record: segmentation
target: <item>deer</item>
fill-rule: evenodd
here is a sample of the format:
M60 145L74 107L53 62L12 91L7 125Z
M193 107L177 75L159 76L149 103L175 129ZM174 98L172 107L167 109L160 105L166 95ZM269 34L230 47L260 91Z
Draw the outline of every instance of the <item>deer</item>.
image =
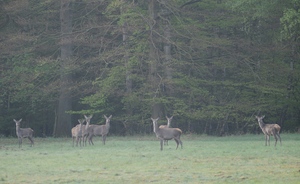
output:
M14 119L13 120L16 124L16 134L18 138L19 144L19 148L23 147L22 146L22 140L23 138L27 138L29 139L31 143L31 148L34 145L33 136L34 131L30 128L20 128L20 123L22 120L23 119L18 120L18 121Z
M78 119L79 125L77 125L71 129L72 136L73 142L73 148L74 146L74 142L76 138L76 146L78 146L78 142L80 142L80 148L81 146L81 140L83 137L83 133L82 128L83 130L83 124L85 120L83 119Z
M170 117L170 119L167 115L166 117L167 121L167 125L160 125L159 128L170 128L171 127L171 123L173 116ZM165 140L164 143L164 145L168 145L168 140Z
M178 128L159 128L157 122L159 119L160 118L155 119L151 118L153 123L153 131L156 135L156 137L160 139L161 151L163 150L163 141L165 140L169 140L174 139L177 145L176 149L177 149L179 144L181 145L181 149L182 147L182 140L181 142L180 137L182 133L182 131Z
M85 127L84 125L83 128L83 137L82 135L83 139L83 145L87 146L86 145L86 142L88 138L89 134L89 130L91 126L90 123L91 117L92 119L93 115L88 116L84 115L86 123ZM90 142L89 143L90 145Z
M255 116L258 121L260 127L265 136L265 146L267 146L267 141L270 147L270 135L273 135L275 139L275 146L276 148L277 141L279 137L280 143L282 145L281 141L280 132L281 127L277 124L265 124L263 121L264 116L265 118L265 115L260 117L259 116Z
M93 146L94 144L92 140L93 136L102 136L102 141L105 146L105 143L106 139L108 132L109 134L110 124L110 120L112 116L111 114L108 118L105 114L104 116L106 120L106 124L104 125L90 125L89 132L88 131L89 135L88 138L90 143L91 142Z

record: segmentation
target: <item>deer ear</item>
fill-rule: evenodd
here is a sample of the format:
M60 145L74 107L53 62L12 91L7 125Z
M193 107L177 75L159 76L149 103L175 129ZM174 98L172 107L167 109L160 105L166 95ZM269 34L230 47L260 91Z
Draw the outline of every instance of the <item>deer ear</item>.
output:
M266 116L264 115L261 117L264 118Z

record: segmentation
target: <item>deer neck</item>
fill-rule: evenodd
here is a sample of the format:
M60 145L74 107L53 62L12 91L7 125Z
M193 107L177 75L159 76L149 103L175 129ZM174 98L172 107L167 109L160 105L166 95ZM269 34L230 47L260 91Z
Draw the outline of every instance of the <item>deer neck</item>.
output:
M19 136L21 131L20 125L16 125L16 132L17 136Z
M19 132L20 130L20 125L16 125L16 131Z
M260 127L262 128L266 126L265 125L263 121L264 120L259 120L258 122Z
M110 123L106 122L105 126L108 131L110 127Z
M90 124L90 122L88 120L87 123L85 127L85 130L87 130Z
M82 131L82 124L80 124L79 127L79 131L78 131L81 135Z
M153 125L153 129L154 133L158 134L156 133L158 133L158 128L159 130L157 123L154 123Z

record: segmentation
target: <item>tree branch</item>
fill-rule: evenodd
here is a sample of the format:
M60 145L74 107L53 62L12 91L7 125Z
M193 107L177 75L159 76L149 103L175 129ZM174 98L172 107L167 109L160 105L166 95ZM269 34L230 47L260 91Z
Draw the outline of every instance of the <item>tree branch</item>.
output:
M184 8L182 7L192 4L197 3L203 0L189 0L191 1L187 2L180 6L180 8Z

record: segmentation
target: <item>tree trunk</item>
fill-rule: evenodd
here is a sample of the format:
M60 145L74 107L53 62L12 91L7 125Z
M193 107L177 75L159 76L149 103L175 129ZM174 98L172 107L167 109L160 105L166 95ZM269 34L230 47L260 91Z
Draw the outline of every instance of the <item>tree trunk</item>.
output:
M156 23L155 19L157 16L157 9L159 8L156 0L150 0L148 8L149 14L150 19L152 20L150 24L150 30L149 51L150 66L149 75L149 83L151 86L150 91L151 89L154 93L154 97L153 98L154 100L152 108L152 116L153 118L162 117L162 107L160 103L156 102L155 103L155 98L159 97L160 93L158 77L159 76L157 72L157 60L156 56L158 55L156 50L154 46L156 43L155 39L156 41L155 35L153 31L156 27Z
M166 15L165 16L163 21L164 27L164 45L165 63L165 71L167 80L171 80L172 78L171 60L172 59L171 54L171 36L170 23L168 15L170 14L168 9L166 8L162 8L162 14ZM166 1L165 3L167 3Z
M58 105L58 112L57 123L54 137L55 136L57 137L71 135L71 115L66 112L72 109L71 96L69 91L72 80L71 74L68 71L68 66L70 66L71 59L72 53L72 40L71 36L72 30L72 24L71 7L70 9L71 4L71 0L61 0L60 18L61 24L61 56L60 85L60 95Z
M128 35L128 25L126 21L125 21L122 26L122 38L124 49L124 60L126 72L126 77L125 81L126 89L126 93L129 94L132 92L132 85L131 72L132 74L131 68L129 62L129 56L128 51L129 49L127 45ZM121 6L120 10L121 14L122 17L122 14L126 13L126 9L123 9ZM123 0L123 3L127 3L125 2L127 1Z

